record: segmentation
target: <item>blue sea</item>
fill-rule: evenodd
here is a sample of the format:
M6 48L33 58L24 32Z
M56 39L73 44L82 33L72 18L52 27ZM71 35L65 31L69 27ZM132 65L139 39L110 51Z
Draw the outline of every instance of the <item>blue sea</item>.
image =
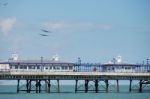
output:
M104 91L102 92L97 93L91 92L86 93L82 92L79 92L75 93L74 90L74 86L70 85L61 85L60 93L44 93L46 92L38 93L33 92L29 93L21 92L20 93L16 93L16 86L12 85L0 85L0 99L150 99L150 91L144 91L141 93L140 93L137 91L132 92L130 93L128 88L129 86L124 85L120 86L120 91L119 93L115 92L111 91L113 92L105 93Z

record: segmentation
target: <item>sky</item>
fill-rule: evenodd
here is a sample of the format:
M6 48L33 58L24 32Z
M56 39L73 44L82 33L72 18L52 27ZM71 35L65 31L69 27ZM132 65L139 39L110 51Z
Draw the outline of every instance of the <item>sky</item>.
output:
M78 57L81 57L82 62L103 63L107 62L118 55L122 56L124 62L133 63L140 63L150 57L150 5L150 0L0 0L0 60L7 60L12 53L18 53L20 59L38 59L42 56L46 59L51 59L54 54L58 54L60 56L60 60L72 62L76 62ZM51 32L43 32L42 29L50 31ZM49 36L42 36L39 34L45 34Z

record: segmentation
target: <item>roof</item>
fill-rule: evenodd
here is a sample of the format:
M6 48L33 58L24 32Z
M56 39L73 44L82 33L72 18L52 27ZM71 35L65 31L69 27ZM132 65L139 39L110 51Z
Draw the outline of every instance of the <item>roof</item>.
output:
M74 64L70 62L67 62L58 61L50 60L41 60L43 61L39 60L9 60L7 61L0 61L0 64L9 64L13 63L11 64L16 63L29 64L41 64L39 63L51 64L55 63L55 64L59 63L57 64Z
M137 64L128 64L122 63L124 64L102 64L102 66L137 66Z

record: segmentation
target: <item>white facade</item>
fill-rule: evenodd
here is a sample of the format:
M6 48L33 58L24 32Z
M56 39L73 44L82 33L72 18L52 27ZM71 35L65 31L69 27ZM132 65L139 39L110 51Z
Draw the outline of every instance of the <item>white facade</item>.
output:
M6 70L10 69L9 66L9 64L0 64L0 70Z
M40 64L42 63L36 64L38 63L30 64L24 64L20 63L18 64L10 64L10 69L12 70L27 71L44 71L42 72L47 71L55 71L53 72L58 71L73 71L73 64L71 63L54 63Z
M117 65L118 64L114 65L116 64L105 64L103 67L103 71L108 72L135 72L135 66L128 64L130 65L125 64L121 64Z

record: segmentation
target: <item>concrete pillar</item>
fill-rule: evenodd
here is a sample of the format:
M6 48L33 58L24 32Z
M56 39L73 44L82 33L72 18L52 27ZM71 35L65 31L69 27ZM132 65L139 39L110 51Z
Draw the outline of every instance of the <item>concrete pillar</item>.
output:
M48 90L48 82L49 81L45 80L45 91L47 94Z
M57 91L59 94L60 90L59 80L59 78L57 81Z
M142 80L140 80L139 85L139 91L141 94L142 90Z
M108 94L108 86L109 88L108 80L105 80L106 87L106 91Z
M38 83L39 89L39 94L41 91L41 81L40 79Z
M29 80L26 80L26 87L27 91L26 89L27 93L29 93Z
M130 80L129 91L130 93L132 90L132 80Z
M90 81L86 80L85 81L85 93L89 92L88 91L88 82Z
M98 93L98 80L95 80L95 93Z
M51 83L50 85L50 80L48 80L48 93L50 93L50 89Z
M36 88L36 93L38 93L38 80L36 80L36 86L35 84Z
M18 79L17 82L17 93L19 93L19 87L20 79Z
M29 94L31 91L32 81L30 79L29 82Z
M116 79L117 83L117 92L119 92L119 81L117 80Z
M75 82L76 80L75 87L75 94L78 90L78 87L77 89L78 84L78 80L76 78Z

